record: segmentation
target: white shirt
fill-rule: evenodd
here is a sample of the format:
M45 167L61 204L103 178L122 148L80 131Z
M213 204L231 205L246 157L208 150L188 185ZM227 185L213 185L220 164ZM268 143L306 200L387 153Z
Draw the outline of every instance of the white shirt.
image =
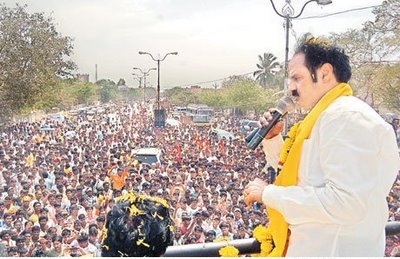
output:
M320 116L316 122L309 138L303 142L302 151L300 160L297 186L285 187L270 185L265 188L263 194L263 200L265 204L277 210L285 217L291 231L287 256L343 256L347 257L358 256L384 256L385 242L385 225L388 219L388 209L386 198L400 168L400 161L393 128L388 124L370 107L355 97L340 97L331 104ZM274 139L264 141L265 151L269 151L272 155L267 155L268 163L277 164L275 159L280 150L275 148L282 145L282 140Z

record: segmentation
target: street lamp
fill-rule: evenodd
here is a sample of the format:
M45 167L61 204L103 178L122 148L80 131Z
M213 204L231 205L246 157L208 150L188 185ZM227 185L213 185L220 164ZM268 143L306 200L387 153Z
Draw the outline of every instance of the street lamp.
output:
M305 3L302 8L299 14L298 15L294 15L294 10L291 4L291 0L284 0L287 2L286 3L282 9L282 14L278 12L274 4L273 0L270 0L271 3L276 14L281 17L285 19L286 38L285 55L285 70L284 91L284 95L287 95L288 89L288 63L289 41L289 27L291 23L291 19L295 19L300 17L302 14L305 8L309 3L313 2L317 2L318 5L327 5L332 3L332 0L310 0Z
M274 10L277 15L285 19L286 38L285 53L285 68L284 87L283 91L285 96L288 95L288 63L289 41L289 28L291 23L291 19L295 19L300 17L302 14L305 8L309 3L313 2L317 2L318 5L327 5L332 3L332 0L310 0L305 3L302 8L299 14L295 15L294 9L291 4L291 0L285 0L286 2L282 9L282 14L278 12L274 4L273 0L270 0L271 3ZM287 115L285 119L286 121L284 128L284 132L286 136L288 129L288 117Z
M158 77L157 88L157 108L159 111L160 107L160 62L164 60L169 55L176 55L179 53L177 52L172 52L165 54L165 55L161 60L160 58L156 59L154 58L152 54L147 52L139 51L139 54L142 55L146 54L150 56L153 60L157 62Z
M149 74L150 71L155 70L157 69L155 68L151 68L149 69L145 72L141 69L137 67L133 67L134 70L138 70L142 73L142 77L138 77L140 78L140 84L143 77L143 100L144 104L146 100L145 96L146 82L146 78ZM134 75L136 75L135 73Z

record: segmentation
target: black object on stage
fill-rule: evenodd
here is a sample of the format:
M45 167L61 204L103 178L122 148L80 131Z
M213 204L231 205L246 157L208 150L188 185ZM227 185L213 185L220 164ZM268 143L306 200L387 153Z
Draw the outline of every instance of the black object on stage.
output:
M165 109L155 109L154 112L154 127L159 128L165 127L166 119L166 113Z

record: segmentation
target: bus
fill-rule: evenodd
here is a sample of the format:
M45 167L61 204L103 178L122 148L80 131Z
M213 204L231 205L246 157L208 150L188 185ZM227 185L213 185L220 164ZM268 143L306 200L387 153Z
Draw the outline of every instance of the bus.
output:
M182 123L188 123L187 121L192 124L200 126L205 125L209 125L214 116L214 110L206 105L194 104L189 104L186 108L185 119L188 120Z

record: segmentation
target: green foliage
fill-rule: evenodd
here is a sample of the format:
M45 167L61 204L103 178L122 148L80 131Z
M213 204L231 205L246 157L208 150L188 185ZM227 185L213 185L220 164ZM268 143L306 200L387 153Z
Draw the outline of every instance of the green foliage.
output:
M277 59L273 54L269 53L264 53L263 56L259 55L259 61L260 63L256 65L258 69L252 74L262 87L272 86L274 84L275 78L275 74L279 71L281 67L279 63L275 60Z
M126 84L125 80L122 78L120 79L119 80L117 84L117 86L125 86Z
M72 53L72 40L68 37L64 37L57 32L51 17L45 17L43 13L37 13L29 14L26 10L26 6L22 6L18 5L14 8L9 8L1 3L0 8L0 106L2 109L3 115L15 113L34 105L43 106L53 105L54 99L48 98L48 92L54 90L55 83L58 77L69 77L75 66L73 62L66 60Z
M88 104L94 101L96 91L96 87L95 85L91 83L81 82L76 82L72 87L72 94L77 102L77 104Z
M377 93L378 97L382 99L382 105L394 111L400 112L400 64L393 65L386 65L380 68L381 73L378 73L377 79L378 89Z
M186 88L174 87L175 88L165 90L164 94L167 98L171 104L176 105L185 106L191 103L199 103L199 98L198 94L197 94L190 89Z
M383 60L390 60L399 55L400 41L400 9L400 0L389 0L383 2L381 6L374 8L375 20L364 23L362 28L358 30L352 29L340 34L331 34L331 39L338 44L343 47L346 53L350 58L353 69L353 73L351 83L358 97L364 100L376 109L385 108L398 110L398 91L395 87L398 83L398 77L395 71L399 72L397 65L393 66L388 65Z
M242 111L254 111L259 112L264 111L269 108L273 107L276 98L272 97L274 90L266 90L260 87L254 80L248 79L244 79L233 84L226 93L225 99L226 101L226 108L234 108L238 109Z
M190 89L176 87L165 91L165 93L168 99L173 105L184 106L190 103L201 104L205 104L216 109L231 109L240 110L241 112L252 111L259 113L264 111L274 106L277 100L277 96L273 94L276 93L278 89L264 89L253 80L245 77L237 76L232 76L222 84L223 87L219 89L203 89L194 91Z
M95 84L99 86L99 90L100 100L101 102L105 103L111 100L116 98L118 94L118 89L114 81L113 81L109 79L102 79L98 81Z
M212 89L203 89L199 95L199 102L201 103L217 109L220 108L225 108L227 104L226 94L224 93L228 90L224 89L218 89L220 90Z

